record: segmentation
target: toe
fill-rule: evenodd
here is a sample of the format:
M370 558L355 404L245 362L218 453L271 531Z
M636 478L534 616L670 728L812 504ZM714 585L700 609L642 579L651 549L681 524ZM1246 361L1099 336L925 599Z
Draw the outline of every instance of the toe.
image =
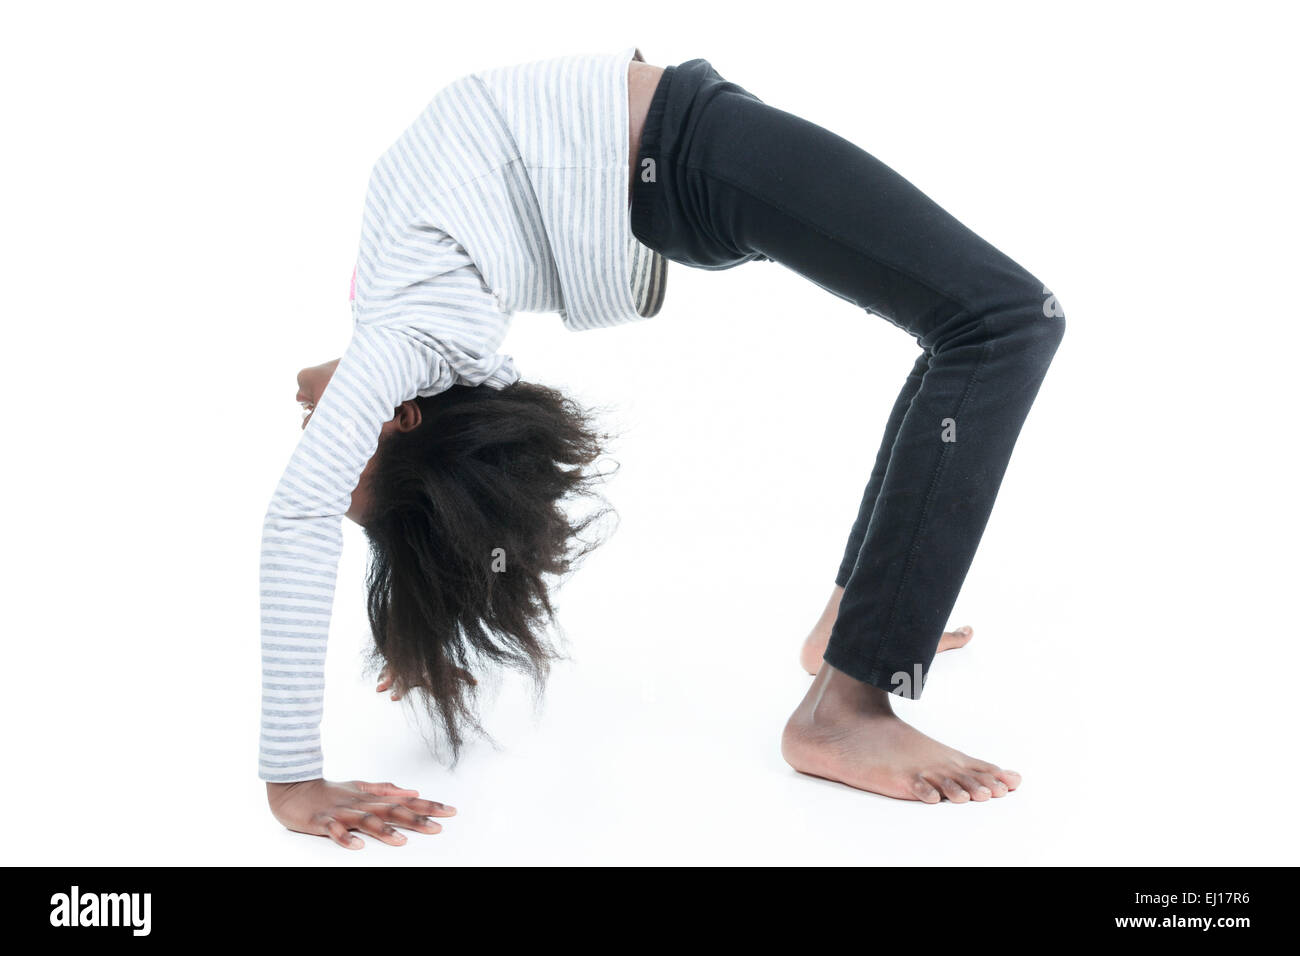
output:
M990 776L996 779L1009 791L1017 789L1021 782L1021 776L1017 772L1003 769L995 765L978 762L966 769L981 776Z
M1004 796L1009 792L1009 788L992 773L980 772L974 772L971 774L982 786L987 787L993 798Z
M981 802L991 799L993 795L992 789L981 782L971 773L957 774L956 779L968 792L972 800Z
M951 803L964 803L970 801L970 794L961 784L951 777L941 777L936 781L938 786Z
M1021 785L1021 775L1015 771L996 769L993 774L1010 790L1015 790Z
M912 782L912 790L916 797L923 802L934 804L940 802L942 798L941 792L929 782L919 776Z

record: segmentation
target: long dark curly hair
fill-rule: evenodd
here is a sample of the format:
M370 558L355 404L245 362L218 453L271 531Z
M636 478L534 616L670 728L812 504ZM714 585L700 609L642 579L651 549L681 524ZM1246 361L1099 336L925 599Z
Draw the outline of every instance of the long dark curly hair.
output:
M604 537L587 535L611 510L593 487L608 474L589 471L611 436L596 427L594 414L553 388L521 381L502 388L455 386L435 396L415 399L422 413L419 427L382 438L370 482L371 503L364 527L370 546L367 606L374 642L371 664L386 668L394 689L408 698L416 693L449 746L454 766L468 733L485 734L477 713L478 682L472 673L483 665L507 666L527 674L540 695L553 662L563 657L546 634L555 617L550 592ZM598 497L603 506L585 514L571 514L575 501Z

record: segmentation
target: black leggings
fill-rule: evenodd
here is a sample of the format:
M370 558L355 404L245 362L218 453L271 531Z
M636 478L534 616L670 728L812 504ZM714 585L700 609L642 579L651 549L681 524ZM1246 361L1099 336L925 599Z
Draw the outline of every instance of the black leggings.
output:
M755 260L772 260L912 334L922 349L893 409L835 580L845 591L824 660L854 678L907 697L918 698L934 654L989 517L1018 434L1064 332L1063 312L1043 283L950 215L904 178L848 140L762 101L718 74L706 60L694 59L666 69L655 92L642 138L632 195L632 230L640 241L675 262L703 269L724 269Z

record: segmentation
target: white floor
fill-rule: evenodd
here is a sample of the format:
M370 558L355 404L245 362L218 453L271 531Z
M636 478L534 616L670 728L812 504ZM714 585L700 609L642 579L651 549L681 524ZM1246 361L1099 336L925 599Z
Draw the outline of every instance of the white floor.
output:
M79 9L76 31L29 8L0 78L25 94L5 104L3 261L6 269L4 525L0 766L4 863L79 865L176 864L1248 864L1297 862L1297 726L1295 353L1295 131L1286 94L1297 86L1286 27L1255 9L1220 18L1149 7L1076 16L1035 7L918 9L844 4L771 32L737 33L723 8L647 17L637 6L578 31L549 7L504 12L518 28L480 45L475 17L421 4L330 18L235 5L220 23ZM444 81L487 65L632 43L658 64L704 56L755 94L853 138L1050 285L1068 316L1067 336L1020 441L952 621L976 627L971 646L939 657L923 699L898 708L935 738L1024 773L1022 791L984 804L906 805L793 773L779 758L779 730L807 685L796 651L826 600L887 413L916 353L909 337L771 263L711 274L671 266L664 313L621 329L570 334L552 317L519 315L506 346L525 375L609 408L621 469L605 489L623 519L613 537L557 594L573 660L558 669L540 711L508 680L486 717L502 748L474 747L453 773L431 760L406 715L361 678L363 538L349 525L331 635L325 732L327 771L332 777L391 780L461 809L442 834L352 853L276 825L255 772L259 689L257 562L261 515L297 436L296 369L340 355L348 335L347 287L368 166Z
M239 863L453 865L555 863L668 864L976 864L1226 864L1294 862L1297 839L1287 795L1295 790L1283 676L1295 670L1250 674L1218 655L1224 634L1187 613L1113 614L1089 587L1073 587L1017 546L1006 526L991 530L956 617L978 628L970 647L940 656L922 702L899 701L899 710L938 738L1024 773L1021 791L985 804L904 804L796 774L781 761L777 744L782 722L807 685L794 655L826 592L824 567L763 541L777 527L793 539L824 536L790 530L789 515L773 514L770 527L749 527L720 495L713 527L696 524L698 518L627 506L615 537L559 593L573 658L558 669L539 713L518 681L503 681L487 721L503 748L473 747L453 773L431 761L408 714L359 677L361 541L350 536L331 657L325 740L330 775L394 781L460 808L441 835L354 853L279 828L266 811L254 770L257 650L245 632L224 657L178 648L175 659L140 660L131 677L114 669L113 654L92 657L116 678L111 687L96 682L93 668L28 711L42 734L23 741L45 827L11 827L10 861L74 864ZM619 478L631 492L656 480L629 472ZM1112 608L1130 585L1113 578ZM713 561L730 539L736 558Z

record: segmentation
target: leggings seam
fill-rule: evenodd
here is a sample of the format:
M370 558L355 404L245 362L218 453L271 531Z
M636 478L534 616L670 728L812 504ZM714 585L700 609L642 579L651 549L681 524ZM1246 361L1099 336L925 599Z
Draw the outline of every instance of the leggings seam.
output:
M715 179L745 194L755 200L771 207L825 236L832 241L881 266L890 269L946 299L959 305L963 311L970 312L974 311L962 298L943 289L901 267L863 250L805 218L797 212L779 203L758 194L752 190L715 171L679 160L677 165Z
M935 467L918 522L909 545L905 567L891 602L890 613L883 633L877 644L868 669L879 680L876 669L895 636L901 596L905 591L919 553L919 540L927 524L932 508L936 489L949 460L951 450L946 444ZM992 344L985 339L979 359L971 373L953 417L960 416L978 379L980 373L986 361ZM986 320L983 316L979 320L980 331L985 330ZM914 696L920 697L920 688L916 688Z

